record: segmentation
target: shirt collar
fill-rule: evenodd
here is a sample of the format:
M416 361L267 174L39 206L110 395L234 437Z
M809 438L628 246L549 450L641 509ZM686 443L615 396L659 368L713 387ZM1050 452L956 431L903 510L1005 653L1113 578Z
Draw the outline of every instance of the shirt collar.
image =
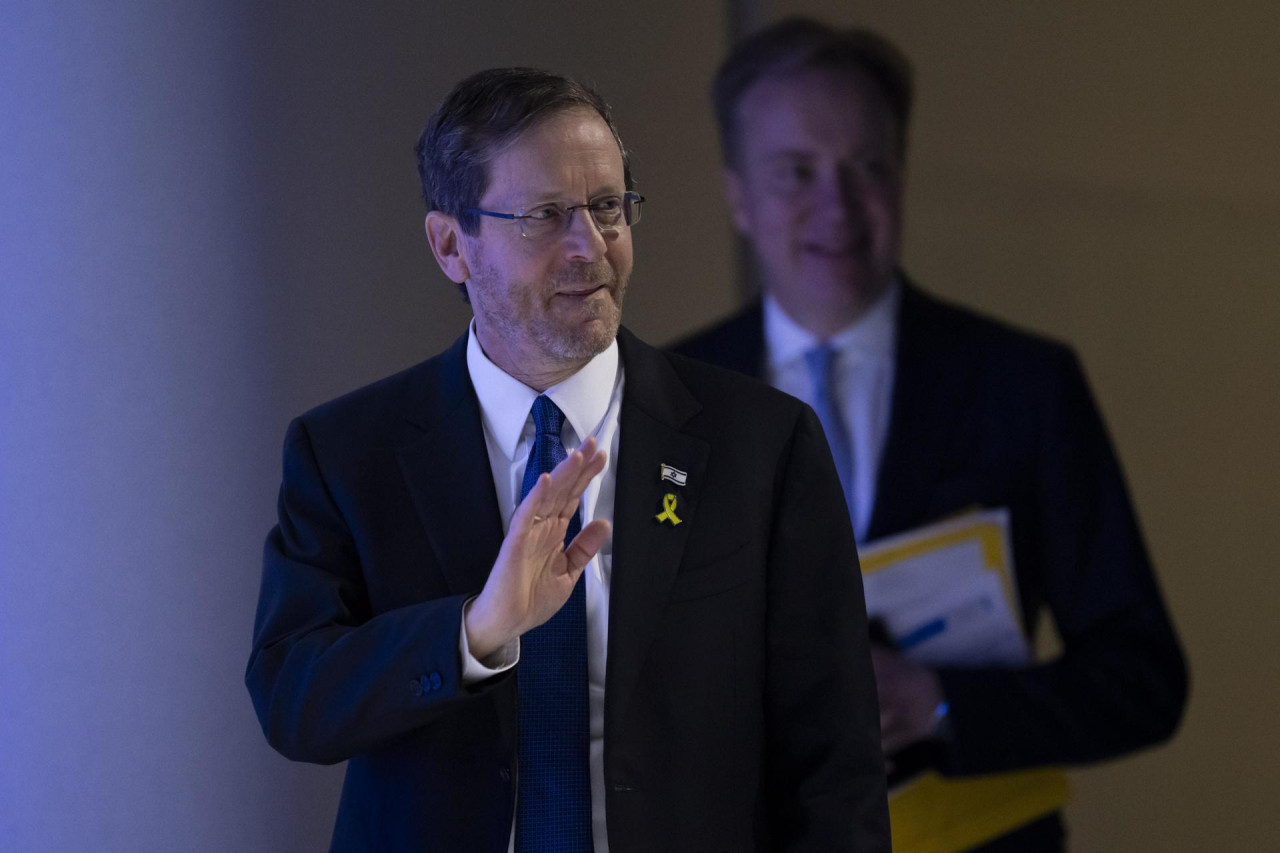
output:
M467 348L467 367L477 396L485 426L507 458L514 458L534 401L540 394L508 374L492 362L484 352L476 338L474 319L469 328ZM616 338L610 345L570 377L543 392L561 409L580 441L595 433L607 413L614 388L618 379L619 353Z
M901 284L896 276L890 287L865 314L827 339L831 346L841 353L857 353L871 358L892 357L896 337L896 323L901 297ZM763 300L765 338L770 366L777 368L804 358L804 353L821 343L821 339L792 319L767 291Z

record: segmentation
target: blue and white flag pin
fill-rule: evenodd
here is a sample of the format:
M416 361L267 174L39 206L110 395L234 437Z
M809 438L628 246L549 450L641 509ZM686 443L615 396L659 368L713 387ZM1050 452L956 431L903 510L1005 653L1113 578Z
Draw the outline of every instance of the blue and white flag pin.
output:
M687 482L687 472L678 469L668 464L661 464L661 480L670 482L678 486L684 487Z

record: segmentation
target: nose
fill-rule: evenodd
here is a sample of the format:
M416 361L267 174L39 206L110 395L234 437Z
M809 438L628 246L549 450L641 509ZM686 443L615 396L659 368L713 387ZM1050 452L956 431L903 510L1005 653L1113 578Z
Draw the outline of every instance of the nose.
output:
M851 169L842 167L834 169L821 180L817 199L819 206L831 219L844 220L853 219L860 215L863 208L863 189L860 179Z
M593 262L603 258L608 248L608 240L616 236L617 230L602 232L589 210L585 208L578 208L570 212L570 220L562 241L569 259Z

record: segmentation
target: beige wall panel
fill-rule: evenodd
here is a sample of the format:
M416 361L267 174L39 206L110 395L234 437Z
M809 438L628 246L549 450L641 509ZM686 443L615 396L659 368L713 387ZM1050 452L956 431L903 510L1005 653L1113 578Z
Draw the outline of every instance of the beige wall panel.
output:
M304 369L315 378L314 392L294 395L299 404L313 402L435 353L462 332L470 312L435 265L422 232L422 212L412 148L428 113L458 79L489 66L529 65L567 72L597 86L611 102L624 140L634 154L634 173L650 202L636 234L636 268L623 319L633 330L655 342L731 306L733 295L731 241L720 198L717 154L704 84L724 49L725 20L718 4L515 3L489 0L465 4L400 4L393 14L382 7L329 3L324 14L293 4L258 30L267 37L258 54L269 58L256 105L270 160L264 169L273 251L267 260L279 287L286 374Z

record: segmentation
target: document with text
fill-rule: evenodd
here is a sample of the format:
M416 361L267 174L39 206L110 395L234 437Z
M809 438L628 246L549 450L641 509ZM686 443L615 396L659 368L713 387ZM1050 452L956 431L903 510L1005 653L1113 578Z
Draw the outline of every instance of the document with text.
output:
M977 511L865 545L860 551L868 616L884 625L895 647L912 659L935 665L972 666L1026 666L1030 661L1030 650L1017 617L1017 595L1008 542L1009 514L1005 508Z

